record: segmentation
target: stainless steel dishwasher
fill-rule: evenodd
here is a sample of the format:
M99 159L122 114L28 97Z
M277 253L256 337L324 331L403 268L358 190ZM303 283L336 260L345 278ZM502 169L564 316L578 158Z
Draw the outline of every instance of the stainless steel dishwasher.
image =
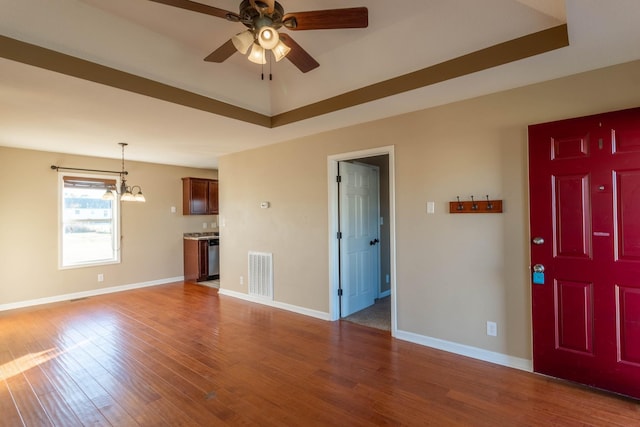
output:
M208 279L219 279L219 237L208 239Z

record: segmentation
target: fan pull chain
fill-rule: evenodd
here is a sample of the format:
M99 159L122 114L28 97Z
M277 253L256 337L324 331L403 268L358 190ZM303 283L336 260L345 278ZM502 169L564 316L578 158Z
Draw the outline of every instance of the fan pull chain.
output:
M272 59L270 54L269 56L266 52L263 54L267 55L268 59L269 69L269 80L271 81L273 80L272 71ZM265 64L261 64L261 80L265 81L264 65Z

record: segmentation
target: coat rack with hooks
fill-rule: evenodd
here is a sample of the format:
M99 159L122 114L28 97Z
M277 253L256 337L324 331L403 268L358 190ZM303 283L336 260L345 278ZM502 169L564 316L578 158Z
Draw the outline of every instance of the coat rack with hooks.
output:
M449 202L449 213L503 213L502 200L490 200L487 194L484 199L476 200L474 196L470 196L470 200L461 201L459 196L455 197L458 200Z

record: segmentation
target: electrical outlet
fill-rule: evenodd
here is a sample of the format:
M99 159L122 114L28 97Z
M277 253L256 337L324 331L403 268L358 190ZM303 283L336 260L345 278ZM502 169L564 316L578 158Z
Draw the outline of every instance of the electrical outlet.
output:
M486 327L487 329L487 335L490 336L497 336L497 322L487 321Z
M104 275L102 274L98 274L97 277L98 282L103 282L104 280Z
M244 284L244 280L243 276L240 276L240 284L242 285Z
M207 229L208 227L208 223L204 222L203 225L203 229Z

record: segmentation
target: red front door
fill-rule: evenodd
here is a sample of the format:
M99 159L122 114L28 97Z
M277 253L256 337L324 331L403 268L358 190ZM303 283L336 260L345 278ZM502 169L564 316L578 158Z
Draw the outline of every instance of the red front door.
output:
M533 358L534 371L640 398L640 108L529 126L531 260L532 272Z

